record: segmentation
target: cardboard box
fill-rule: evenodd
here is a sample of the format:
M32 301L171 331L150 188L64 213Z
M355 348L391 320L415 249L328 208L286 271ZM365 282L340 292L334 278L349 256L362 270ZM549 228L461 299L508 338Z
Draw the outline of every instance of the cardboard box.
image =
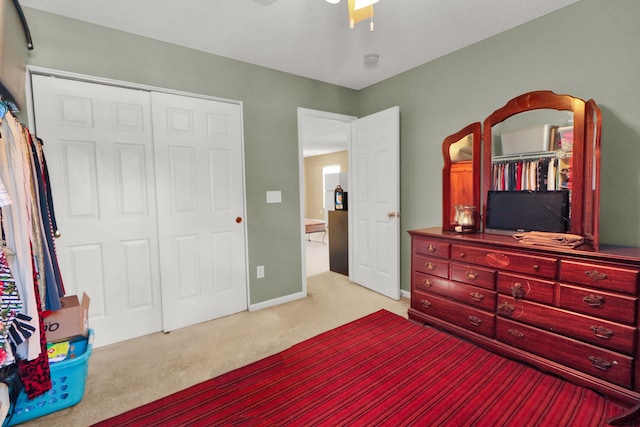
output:
M89 329L88 314L90 299L86 293L83 294L81 303L76 295L63 297L60 300L62 308L51 312L44 320L47 342L59 342L81 336L87 337Z

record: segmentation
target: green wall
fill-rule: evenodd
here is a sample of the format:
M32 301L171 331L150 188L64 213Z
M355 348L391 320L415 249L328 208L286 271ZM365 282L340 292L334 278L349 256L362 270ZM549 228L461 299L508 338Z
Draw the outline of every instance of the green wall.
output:
M442 140L472 122L479 121L517 95L534 90L550 90L596 101L603 112L600 229L602 243L640 246L640 0L583 0L575 4L369 87L359 92L359 116L365 115L394 105L401 106L401 281L403 289L410 289L410 242L406 230L441 225L441 172L443 163L440 148Z
M297 108L301 107L351 115L356 115L357 100L355 91L213 55L69 19L33 9L25 8L35 47L27 61L32 65L243 101L249 271L251 304L302 292L301 273L302 269L298 156ZM266 190L282 190L283 203L266 205ZM266 278L257 280L255 276L256 265L265 265Z
M601 242L640 246L640 101L640 3L636 0L583 0L573 5L359 91L355 91L184 48L25 8L36 46L28 61L33 65L233 99L242 101L244 109L246 195L250 274L257 265L266 265L266 279L250 278L251 303L258 303L301 291L301 272L297 130L297 107L361 116L396 105L401 107L401 260L402 289L409 290L409 240L405 230L441 224L441 140L473 121L480 121L513 97L532 90L548 90L596 100L603 112L601 200ZM282 189L283 204L266 205L265 190Z

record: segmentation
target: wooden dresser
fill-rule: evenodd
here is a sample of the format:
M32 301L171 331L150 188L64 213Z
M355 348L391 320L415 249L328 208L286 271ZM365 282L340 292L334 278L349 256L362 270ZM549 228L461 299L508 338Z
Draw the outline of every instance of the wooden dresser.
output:
M638 288L640 272L640 249L602 246L596 251L585 249L542 249L523 245L510 236L485 233L465 234L443 231L440 227L408 231L412 239L411 272L411 305L409 319L432 325L463 337L502 355L526 362L579 384L599 391L624 405L640 403L640 384L638 300Z

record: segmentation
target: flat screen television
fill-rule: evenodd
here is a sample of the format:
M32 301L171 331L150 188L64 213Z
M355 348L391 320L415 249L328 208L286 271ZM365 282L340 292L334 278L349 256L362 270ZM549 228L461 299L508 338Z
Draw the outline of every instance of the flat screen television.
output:
M558 191L489 191L487 203L486 229L520 231L567 232L569 228L569 190L560 190Z

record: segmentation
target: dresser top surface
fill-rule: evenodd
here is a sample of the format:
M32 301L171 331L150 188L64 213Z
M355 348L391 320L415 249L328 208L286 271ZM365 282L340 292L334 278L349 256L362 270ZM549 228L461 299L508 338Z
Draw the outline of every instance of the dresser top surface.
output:
M555 248L526 245L522 244L512 236L508 235L489 233L474 233L464 234L448 231L443 231L441 227L427 228L408 230L408 233L413 236L421 236L441 239L445 239L452 242L469 243L491 246L493 247L497 246L506 249L523 250L556 255L557 256L574 256L583 258L596 259L614 262L627 262L640 265L640 248L610 245L601 245L598 251L593 250L590 245L585 244L576 248L562 247Z

